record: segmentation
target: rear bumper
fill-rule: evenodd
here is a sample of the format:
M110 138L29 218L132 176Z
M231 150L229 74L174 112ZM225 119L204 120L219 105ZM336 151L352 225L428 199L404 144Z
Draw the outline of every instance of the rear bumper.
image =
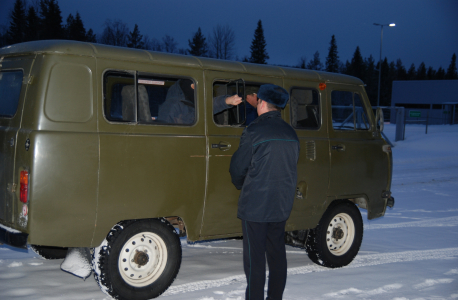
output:
M27 249L27 242L28 234L27 234L13 230L8 230L8 228L2 225L0 225L0 243L6 244L15 247Z

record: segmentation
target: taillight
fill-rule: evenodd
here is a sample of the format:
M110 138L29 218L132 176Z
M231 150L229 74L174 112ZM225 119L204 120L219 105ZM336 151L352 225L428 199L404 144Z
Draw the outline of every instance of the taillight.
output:
M28 190L29 176L28 171L24 171L26 170L20 172L20 201L24 203L27 203L28 199Z

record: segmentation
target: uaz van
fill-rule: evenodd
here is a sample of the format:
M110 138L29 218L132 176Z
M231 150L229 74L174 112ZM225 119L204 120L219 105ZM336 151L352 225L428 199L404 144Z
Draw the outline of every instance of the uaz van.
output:
M64 258L71 249L85 249L92 254L92 270L103 291L118 299L147 299L157 297L169 287L177 275L181 262L180 236L186 236L188 241L201 241L242 236L241 223L236 216L239 191L231 183L229 163L238 146L242 131L256 116L256 111L246 101L246 95L256 92L260 85L268 83L282 86L291 94L287 107L281 112L283 119L295 129L300 140L301 151L298 166L297 188L293 210L286 226L288 244L304 248L314 263L333 268L348 265L359 251L363 234L363 224L359 209L366 209L369 220L383 216L387 206L394 206L394 200L391 196L392 158L391 148L382 137L383 119L380 108L373 114L362 80L339 74L179 55L77 42L56 40L24 43L0 48L0 241L17 247L31 247L45 258ZM194 88L189 98L181 100L187 106L186 115L167 118L167 105L182 82L191 83ZM236 94L243 98L243 104L220 111L215 108L217 98Z

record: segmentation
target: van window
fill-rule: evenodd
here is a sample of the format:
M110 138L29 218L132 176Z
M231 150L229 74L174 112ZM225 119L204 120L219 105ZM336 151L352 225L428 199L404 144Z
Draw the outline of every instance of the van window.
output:
M293 127L299 129L304 129L315 130L321 128L320 106L318 94L318 91L314 89L298 88L292 88L291 91L291 98L290 102L291 112L291 122Z
M262 83L251 83L241 79L233 81L216 81L213 85L213 103L214 121L216 125L237 127L249 125L257 116L256 108L247 103L247 96L249 97L258 91ZM223 109L225 98L238 94L243 99L241 104L227 109Z
M333 128L337 130L369 130L370 128L366 110L362 102L361 97L358 93L347 91L332 91L331 95L332 113L332 120Z
M104 81L104 108L106 120L117 122L124 122L136 124L167 125L191 125L195 123L196 116L195 105L195 81L185 78L175 78L156 76L145 74L135 74L126 72L110 71L105 74Z
M23 72L21 69L16 71L4 71L0 72L0 117L4 117L9 118L13 117L16 113L18 106L21 89L22 85Z

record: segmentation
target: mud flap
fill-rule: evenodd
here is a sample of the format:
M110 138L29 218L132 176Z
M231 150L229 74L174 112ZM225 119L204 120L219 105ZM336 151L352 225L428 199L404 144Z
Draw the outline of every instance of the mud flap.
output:
M92 272L92 261L91 254L89 248L68 248L68 252L64 260L61 265L61 269L66 272L70 273L85 280Z

